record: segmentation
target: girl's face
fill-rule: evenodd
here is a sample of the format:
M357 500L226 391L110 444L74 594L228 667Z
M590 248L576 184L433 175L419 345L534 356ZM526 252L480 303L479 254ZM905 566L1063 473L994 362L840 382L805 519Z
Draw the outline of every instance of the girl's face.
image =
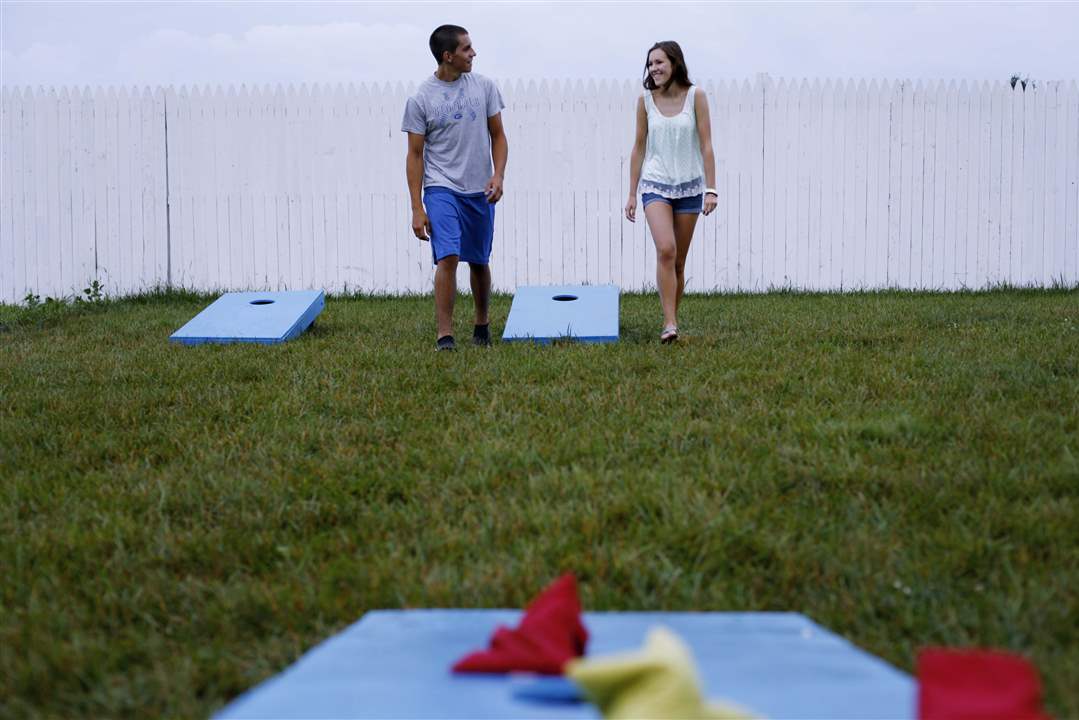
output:
M661 88L670 80L672 71L672 66L668 56L662 49L656 48L649 53L647 67L649 73L656 86Z

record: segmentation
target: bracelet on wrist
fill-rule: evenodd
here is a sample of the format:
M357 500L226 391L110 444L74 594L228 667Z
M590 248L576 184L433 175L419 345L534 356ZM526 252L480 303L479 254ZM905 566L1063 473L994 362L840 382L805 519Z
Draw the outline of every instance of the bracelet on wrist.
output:
M704 194L710 194L718 197L718 193L715 188L706 188L704 192L706 193Z

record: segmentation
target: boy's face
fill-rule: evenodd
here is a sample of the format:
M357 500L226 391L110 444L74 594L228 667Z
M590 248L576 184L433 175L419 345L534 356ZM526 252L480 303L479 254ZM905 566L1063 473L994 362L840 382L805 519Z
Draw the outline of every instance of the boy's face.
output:
M460 73L466 73L471 71L473 59L477 54L473 48L468 34L463 34L459 36L457 49L452 53L443 53L443 62L448 64L455 70Z

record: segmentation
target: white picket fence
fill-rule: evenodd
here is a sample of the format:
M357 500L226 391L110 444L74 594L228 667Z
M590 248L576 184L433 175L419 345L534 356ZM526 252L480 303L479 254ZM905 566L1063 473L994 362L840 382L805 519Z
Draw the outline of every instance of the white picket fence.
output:
M431 250L411 235L400 117L411 86L95 90L3 88L0 133L0 302L20 302L27 293L56 296L77 294L96 278L109 294L126 294L161 285L209 290L318 288L391 294L431 290ZM703 82L710 101L720 197L717 213L700 221L688 265L688 291L732 290L904 288L949 289L1079 282L1079 95L1075 83L1040 82L1034 87L943 82L777 81L762 75L753 82ZM498 205L492 273L500 291L527 284L614 283L627 290L654 288L655 257L643 214L635 225L623 219L638 86L630 83L544 83L501 82L510 152L505 199Z

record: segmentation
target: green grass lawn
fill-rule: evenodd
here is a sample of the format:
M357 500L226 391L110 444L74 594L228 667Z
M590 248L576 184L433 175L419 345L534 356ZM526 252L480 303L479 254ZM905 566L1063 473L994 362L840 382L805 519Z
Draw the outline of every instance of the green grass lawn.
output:
M907 671L924 645L991 646L1024 653L1043 673L1050 712L1079 717L1079 291L1003 291L959 294L689 296L683 305L681 345L660 346L658 299L653 295L622 296L622 341L615 345L504 345L435 354L431 298L332 298L311 332L280 346L171 346L166 338L208 303L209 297L178 293L72 306L0 307L0 602L0 713L4 716L205 716L374 607L518 607L562 571L576 572L587 610L798 610ZM492 331L500 335L511 298L494 301ZM470 299L458 302L458 338L468 338Z

